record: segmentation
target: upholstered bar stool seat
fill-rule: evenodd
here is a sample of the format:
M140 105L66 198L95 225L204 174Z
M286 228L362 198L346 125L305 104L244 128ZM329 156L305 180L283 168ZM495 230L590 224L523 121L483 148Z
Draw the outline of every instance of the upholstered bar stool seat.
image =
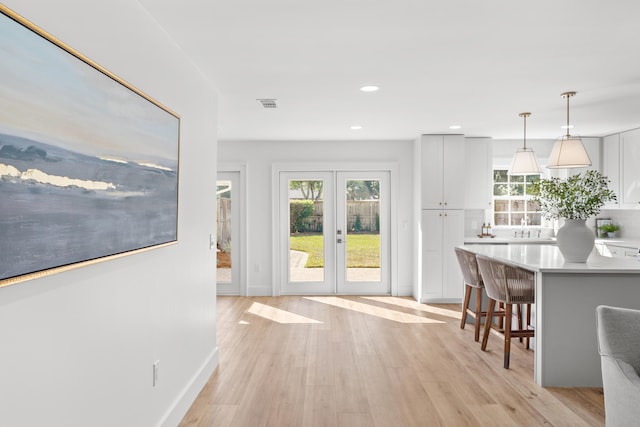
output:
M464 280L465 288L465 295L462 307L462 315L460 327L464 329L468 314L475 318L474 327L474 340L479 342L481 317L486 316L486 312L481 310L482 304L482 297L484 285L481 276L479 272L475 254L460 248L455 248L455 252L457 257ZM469 306L472 289L475 289L475 310L471 310Z
M531 304L535 303L535 277L534 273L517 267L511 266L481 255L476 255L479 270L489 299L481 350L485 351L491 327L504 335L504 368L509 368L511 337L527 337L527 349L530 340L534 335L534 330L530 328L530 317ZM523 326L519 316L518 329L512 330L512 322L513 304L518 307L524 303L527 307L527 323ZM493 317L504 317L504 327L500 328L492 322ZM504 303L504 311L495 311L495 303Z

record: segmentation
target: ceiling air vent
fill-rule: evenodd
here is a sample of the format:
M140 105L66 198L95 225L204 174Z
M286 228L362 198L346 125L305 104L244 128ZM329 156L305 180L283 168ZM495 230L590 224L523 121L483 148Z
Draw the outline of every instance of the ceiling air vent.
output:
M262 104L263 108L277 108L277 104L276 103L277 99L256 99Z

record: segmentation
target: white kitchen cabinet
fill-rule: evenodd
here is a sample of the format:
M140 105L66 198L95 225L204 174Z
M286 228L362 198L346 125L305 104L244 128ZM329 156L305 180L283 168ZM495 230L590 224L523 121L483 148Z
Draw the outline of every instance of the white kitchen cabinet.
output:
M617 201L607 202L604 206L605 209L614 209L619 207L621 199L620 178L620 134L614 134L603 138L602 152L603 156L602 161L602 171L603 175L607 176L610 181L609 188L617 195Z
M465 138L465 166L464 170L465 182L465 192L464 209L492 209L492 138Z
M621 208L640 208L640 129L620 133L620 159L621 167L620 184L621 188L618 196Z
M455 246L462 245L464 241L464 210L439 210L422 210L421 222L422 226L422 289L421 302L460 302L463 296L463 280L454 250Z
M421 173L421 209L463 209L465 196L465 172L463 168L465 164L465 140L463 135L422 135L420 139Z

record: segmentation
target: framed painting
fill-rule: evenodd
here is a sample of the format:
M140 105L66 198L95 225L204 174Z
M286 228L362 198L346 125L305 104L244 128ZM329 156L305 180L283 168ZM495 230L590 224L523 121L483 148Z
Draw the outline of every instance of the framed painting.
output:
M171 244L177 242L180 119L178 115L100 66L0 4L0 173L0 286L6 285L101 261Z

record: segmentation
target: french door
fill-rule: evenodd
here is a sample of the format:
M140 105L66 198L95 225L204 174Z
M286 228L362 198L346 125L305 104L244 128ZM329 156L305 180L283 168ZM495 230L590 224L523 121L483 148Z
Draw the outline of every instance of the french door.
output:
M390 214L389 191L389 171L332 171L306 172L282 171L280 175L279 217L280 253L280 294L386 294L390 293L389 254L389 230Z

